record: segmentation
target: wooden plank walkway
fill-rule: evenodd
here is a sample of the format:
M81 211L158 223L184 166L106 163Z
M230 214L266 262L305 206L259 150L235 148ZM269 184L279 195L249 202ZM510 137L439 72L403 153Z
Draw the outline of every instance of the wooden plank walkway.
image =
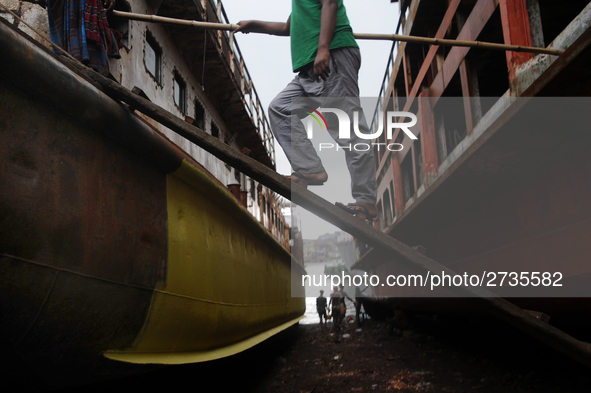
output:
M270 168L236 150L196 127L189 124L160 107L126 89L117 83L77 63L62 57L60 61L113 99L123 101L142 113L157 121L215 156L288 199L296 199L299 205L375 248L380 249L397 261L420 273L425 274L429 271L433 273L455 275L456 273L419 252L376 229L304 188L296 185L292 186L290 181ZM591 344L580 341L533 316L526 311L482 288L476 287L448 287L460 297L472 297L478 306L495 316L511 324L568 356L591 368Z

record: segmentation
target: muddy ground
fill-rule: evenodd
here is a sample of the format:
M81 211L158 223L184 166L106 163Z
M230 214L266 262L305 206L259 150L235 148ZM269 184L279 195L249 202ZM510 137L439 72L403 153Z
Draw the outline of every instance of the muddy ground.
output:
M589 369L567 358L503 323L487 320L454 319L445 321L417 317L410 320L411 326L401 334L390 334L383 321L367 320L359 330L355 324L347 324L340 335L336 335L329 329L321 329L320 325L298 325L250 350L230 358L203 364L172 367L136 377L122 379L74 389L66 391L105 392L123 389L140 392L187 391L306 393L337 392L533 392L591 392L591 373Z

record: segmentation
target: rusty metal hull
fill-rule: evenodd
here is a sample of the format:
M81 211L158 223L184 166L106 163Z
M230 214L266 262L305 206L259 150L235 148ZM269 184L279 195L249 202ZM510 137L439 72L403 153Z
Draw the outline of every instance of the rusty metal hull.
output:
M65 68L51 56L0 22L0 114L0 334L3 346L30 370L38 370L48 385L86 381L110 375L147 370L148 364L176 364L210 360L242 351L298 321L305 309L304 298L291 298L291 260L288 252L214 179L196 162L126 109Z

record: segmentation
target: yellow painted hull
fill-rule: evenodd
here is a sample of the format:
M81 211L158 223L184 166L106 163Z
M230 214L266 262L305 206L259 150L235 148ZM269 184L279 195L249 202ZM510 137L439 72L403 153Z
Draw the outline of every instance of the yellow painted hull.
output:
M231 355L246 349L299 321L305 308L303 289L299 297L292 297L290 254L256 221L245 210L229 193L188 161L183 161L182 167L167 177L168 236L168 265L166 279L156 285L147 319L141 333L131 347L123 351L106 351L105 356L111 359L136 363L178 364L205 361Z

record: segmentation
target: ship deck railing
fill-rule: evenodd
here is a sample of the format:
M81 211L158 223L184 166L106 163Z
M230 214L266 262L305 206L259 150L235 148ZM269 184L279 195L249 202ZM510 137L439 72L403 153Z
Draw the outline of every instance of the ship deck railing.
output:
M243 103L250 116L251 120L256 128L266 150L269 154L273 165L275 165L275 150L274 137L271 131L271 128L260 99L239 47L237 43L234 39L234 34L227 31L218 30L215 34L217 35L218 48L223 54L224 59L228 62L231 71L240 89ZM229 20L221 0L201 0L202 5L206 10L210 9L211 13L206 11L207 20L221 23L230 24ZM215 20L211 20L214 15Z

